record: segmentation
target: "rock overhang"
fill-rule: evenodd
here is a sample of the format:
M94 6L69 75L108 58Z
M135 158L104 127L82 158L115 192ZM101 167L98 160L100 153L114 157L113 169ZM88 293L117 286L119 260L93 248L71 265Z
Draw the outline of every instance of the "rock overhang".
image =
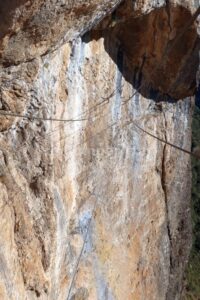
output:
M120 62L120 68L123 75L133 86L137 90L145 97L159 101L176 101L194 95L196 90L196 76L199 64L199 59L200 39L197 33L197 25L193 19L193 15L189 9L180 5L167 5L155 9L146 14L142 15L137 11L131 10L130 2L122 4L114 13L114 17L110 17L101 24L97 26L90 37L98 39L102 35L105 41L105 48L115 62L118 64L118 56L114 49L118 48L121 53L121 58L123 55L123 64Z
M123 60L120 64L121 71L126 80L130 82L144 97L153 99L157 101L176 101L194 95L196 90L196 74L198 69L200 41L195 22L187 26L188 22L192 19L192 8L181 5L170 4L166 2L156 8L144 13L142 8L145 4L136 7L131 0L121 1L114 0L109 3L103 0L99 1L88 1L83 3L79 0L74 4L70 1L59 1L53 6L53 0L44 1L40 0L34 1L14 0L9 3L0 3L0 10L1 17L0 26L1 31L0 40L0 64L7 66L28 61L54 50L65 42L70 41L86 32L90 32L91 38L103 36L105 43L105 49L117 65L119 56ZM116 49L122 54L116 55Z
M105 0L84 1L80 0L75 1L67 0L58 0L60 1L50 0L45 1L43 0L13 0L0 3L0 64L7 66L13 65L32 60L34 58L45 54L56 49L63 44L72 40L89 29L107 14L113 10L122 0L113 0L109 1Z

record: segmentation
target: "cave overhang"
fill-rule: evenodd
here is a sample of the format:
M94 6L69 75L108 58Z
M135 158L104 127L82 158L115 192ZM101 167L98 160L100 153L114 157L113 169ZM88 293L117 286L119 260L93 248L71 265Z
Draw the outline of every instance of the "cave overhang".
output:
M96 1L92 4L78 1L75 6L70 7L70 1L66 1L65 5L60 5L55 12L51 14L52 7L45 6L43 2L38 0L38 5L32 6L27 0L19 0L0 4L0 13L2 17L0 23L0 64L6 66L32 60L39 56L54 50L63 43L75 39L78 33L81 37L86 30L93 39L104 38L105 49L117 65L119 57L124 61L119 64L120 70L126 80L130 82L144 97L158 100L176 101L194 95L196 90L196 78L199 65L199 59L200 39L197 32L198 25L197 20L194 16L192 10L184 6L171 4L168 0L164 6L155 8L145 13L137 3L129 0L123 1L112 0L108 5L104 0ZM21 7L21 13L26 12L25 17L18 14Z

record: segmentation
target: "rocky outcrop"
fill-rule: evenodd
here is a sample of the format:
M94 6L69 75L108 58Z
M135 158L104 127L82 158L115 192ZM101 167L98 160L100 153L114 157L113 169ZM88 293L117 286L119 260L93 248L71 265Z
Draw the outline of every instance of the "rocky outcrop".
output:
M193 96L196 88L196 76L198 68L200 42L197 33L197 29L194 22L192 13L186 8L182 6L175 6L169 3L165 6L153 10L147 14L140 14L136 11L132 9L125 3L111 17L111 28L107 30L109 23L104 21L103 28L103 35L105 39L105 47L110 56L114 58L110 45L114 44L122 50L126 60L127 70L124 70L123 75L127 81L129 81L137 89L142 81L143 86L140 90L140 93L147 98L156 98L156 100L161 100L165 99L166 101L183 99L188 96ZM100 31L101 24L96 28Z
M145 1L126 1L113 13L117 1L76 1L72 8L70 1L33 1L11 1L12 5L1 4L1 12L7 19L1 25L1 114L7 112L16 116L0 116L0 215L0 299L47 299L51 300L76 299L131 299L137 300L180 299L183 275L191 244L190 205L191 174L190 169L190 157L144 133L140 127L163 139L189 150L191 137L192 94L194 94L198 44L195 26L189 27L181 38L186 45L180 53L180 42L174 43L182 27L194 11L191 1L186 1L184 6L166 6L164 1ZM143 63L142 59L145 52L149 58ZM109 15L97 25L99 20L105 15ZM185 67L189 72L185 76Z
M99 20L112 11L121 1L117 0L106 1L106 0L87 1L79 0L74 1L70 0L67 1L63 0L37 0L33 1L25 0L13 0L11 1L5 1L0 4L0 39L1 37L0 46L1 62L5 65L16 64L33 59L48 52L48 51L58 47L67 41L71 40L88 30Z

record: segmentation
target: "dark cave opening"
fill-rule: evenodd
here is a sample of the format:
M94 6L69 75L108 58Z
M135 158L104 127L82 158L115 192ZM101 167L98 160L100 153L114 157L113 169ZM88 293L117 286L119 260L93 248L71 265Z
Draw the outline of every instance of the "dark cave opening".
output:
M199 84L196 90L195 99L195 103L198 108L200 108L200 86Z

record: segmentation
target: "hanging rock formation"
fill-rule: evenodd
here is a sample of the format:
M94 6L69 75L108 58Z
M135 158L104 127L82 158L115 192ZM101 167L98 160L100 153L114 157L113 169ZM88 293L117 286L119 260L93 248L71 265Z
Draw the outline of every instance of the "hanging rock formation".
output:
M191 245L190 199L191 181L190 156L164 144L141 131L135 124L159 137L185 149L190 150L192 111L198 65L199 40L196 23L185 27L198 6L197 1L146 1L64 0L33 1L11 0L0 4L0 113L15 113L15 117L0 115L0 124L0 299L4 300L65 300L98 300L168 300L181 299L183 276ZM69 122L44 121L39 118L67 119ZM18 114L26 116L22 119Z

